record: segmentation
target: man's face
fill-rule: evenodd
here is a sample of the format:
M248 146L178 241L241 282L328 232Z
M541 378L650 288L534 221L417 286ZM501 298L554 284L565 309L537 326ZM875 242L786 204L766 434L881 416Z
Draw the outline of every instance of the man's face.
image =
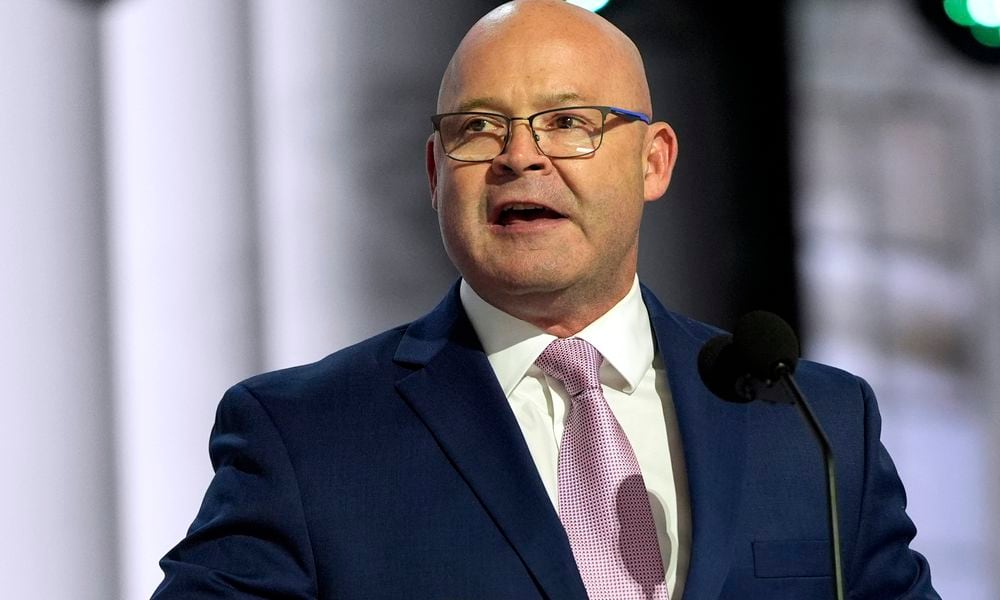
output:
M646 124L608 115L603 142L595 154L574 158L549 158L538 151L525 121L514 121L506 150L491 162L463 163L446 157L437 134L431 140L427 155L433 200L447 252L462 275L481 296L501 307L526 295L568 294L584 302L617 302L631 285L636 263L639 225L644 202L659 197L663 190L650 189L647 183L648 155L653 136ZM522 117L551 108L582 105L607 105L648 113L648 97L642 98L645 87L634 81L634 69L617 64L627 59L594 34L536 23L507 28L464 43L442 88L439 112L482 111Z

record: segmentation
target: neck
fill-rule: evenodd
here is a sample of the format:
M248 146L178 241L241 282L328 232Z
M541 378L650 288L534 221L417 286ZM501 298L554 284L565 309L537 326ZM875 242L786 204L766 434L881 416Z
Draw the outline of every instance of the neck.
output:
M565 290L536 292L510 293L493 290L486 293L476 290L482 299L495 307L519 319L530 323L545 332L560 338L571 337L592 323L606 313L625 297L631 288L634 278L634 273L627 281L613 287L583 297L576 291Z

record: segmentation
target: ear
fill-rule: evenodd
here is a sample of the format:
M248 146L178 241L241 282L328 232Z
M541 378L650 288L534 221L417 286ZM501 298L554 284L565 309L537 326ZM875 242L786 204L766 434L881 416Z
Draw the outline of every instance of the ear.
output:
M437 198L436 194L437 184L437 170L436 159L434 153L434 149L435 133L431 133L426 143L425 156L427 174L430 188L432 208L437 211Z
M673 168L677 158L678 146L676 135L671 127L666 122L655 122L649 126L646 135L643 160L644 164L644 198L646 202L658 200L666 191L669 185Z

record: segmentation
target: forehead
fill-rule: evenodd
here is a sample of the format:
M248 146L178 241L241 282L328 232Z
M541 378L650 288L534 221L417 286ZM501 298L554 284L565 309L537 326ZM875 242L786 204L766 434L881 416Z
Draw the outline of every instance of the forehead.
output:
M637 76L634 62L621 47L602 32L591 27L580 26L559 28L548 22L512 25L468 36L457 51L442 84L439 108L444 111L487 107L487 99L494 109L514 110L541 109L570 102L633 105L638 84L634 80Z
M482 47L465 55L455 71L452 101L466 106L488 100L493 103L503 102L521 104L560 104L569 101L595 101L602 95L603 82L588 53L554 41L545 41L529 50L522 46L499 48Z

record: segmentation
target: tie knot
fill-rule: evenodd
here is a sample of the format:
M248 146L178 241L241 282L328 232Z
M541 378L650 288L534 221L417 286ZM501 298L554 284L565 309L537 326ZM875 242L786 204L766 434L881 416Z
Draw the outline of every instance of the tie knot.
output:
M568 393L572 396L576 396L586 389L600 388L599 369L604 358L597 349L586 341L579 338L556 339L549 344L536 361L537 365L548 375L561 381Z

